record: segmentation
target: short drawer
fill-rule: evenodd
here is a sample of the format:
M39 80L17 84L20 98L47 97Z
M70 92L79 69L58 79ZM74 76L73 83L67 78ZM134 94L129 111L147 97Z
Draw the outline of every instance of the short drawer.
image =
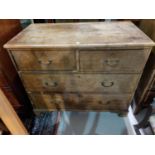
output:
M100 93L98 92L109 93L132 93L134 90L139 78L139 74L88 74L61 74L39 74L35 73L37 74L21 74L25 86L27 90L32 92L35 91L41 91L62 92L93 92Z
M100 111L107 110L127 110L130 103L131 97L131 95L117 95L111 94L113 95L94 94L66 94L68 93L62 94L47 94L33 93L29 94L29 95L32 101L35 110L36 109L55 110L102 110Z
M29 71L36 70L36 71L41 70L76 70L76 55L74 51L47 51L31 50L29 51L12 51L12 54L14 58L16 63L19 70L25 71Z
M129 73L133 72L134 73L138 73L142 72L143 68L148 57L149 52L148 51L138 50L109 50L105 51L81 51L80 54L80 70L83 71L96 71L109 72L118 73L116 72L123 73Z

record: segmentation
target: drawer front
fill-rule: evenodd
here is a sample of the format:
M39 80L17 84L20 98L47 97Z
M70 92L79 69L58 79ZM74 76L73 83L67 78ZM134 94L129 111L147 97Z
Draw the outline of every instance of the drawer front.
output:
M32 93L30 94L29 94L32 101L33 105L35 109L56 110L99 110L103 111L104 110L127 110L130 103L131 97L131 95L117 95L111 94L113 95L94 94L66 94L68 93L62 94L46 94Z
M101 92L108 93L131 93L134 91L137 81L138 83L139 75L137 74L109 74L21 74L23 80L27 91L32 91L30 92L37 91L41 91L62 92L93 92L97 93Z
M80 54L80 70L83 71L95 71L110 72L117 73L115 72L123 73L127 73L131 72L138 73L142 72L143 68L148 57L149 52L148 51L138 50L131 50L123 51L119 50L117 51L81 51Z
M76 61L75 52L73 51L13 51L12 54L14 58L16 63L19 70L27 71L36 70L76 70Z

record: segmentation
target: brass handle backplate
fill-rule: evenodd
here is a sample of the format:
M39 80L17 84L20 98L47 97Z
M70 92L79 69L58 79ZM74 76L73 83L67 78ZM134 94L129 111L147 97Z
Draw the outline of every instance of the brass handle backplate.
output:
M104 87L110 87L114 85L114 82L112 81L105 81L101 82L101 85Z
M46 86L57 87L58 85L59 84L55 81L53 82L44 82L45 87Z

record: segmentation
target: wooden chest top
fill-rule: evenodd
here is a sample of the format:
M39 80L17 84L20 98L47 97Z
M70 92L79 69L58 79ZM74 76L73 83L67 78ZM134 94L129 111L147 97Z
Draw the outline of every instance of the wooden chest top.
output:
M5 48L11 49L26 48L88 48L92 47L97 48L97 47L106 48L110 47L111 48L115 48L140 47L147 46L145 47L153 46L154 42L150 39L132 23L127 21L128 22L109 22L85 23L81 23L47 24L32 24L25 29L5 45Z

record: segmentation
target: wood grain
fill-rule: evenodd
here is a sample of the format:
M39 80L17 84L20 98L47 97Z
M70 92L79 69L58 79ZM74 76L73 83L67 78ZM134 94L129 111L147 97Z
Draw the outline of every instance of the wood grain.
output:
M19 118L11 105L11 104L4 94L2 90L0 88L0 117L5 124L8 128L11 133L11 134L20 135L24 135L29 133L27 131L23 124Z
M66 74L62 73L58 74L39 74L35 73L37 74L21 74L26 90L32 92L42 91L61 92L96 92L101 93L99 92L108 93L130 93L134 91L136 83L137 83L139 79L139 75L138 74L132 75L134 74L124 74L126 75L120 74ZM129 84L128 85L128 86L125 85Z
M85 23L36 24L32 24L5 45L5 47L10 51L12 59L22 80L31 100L35 110L45 111L48 110L84 110L120 112L127 112L128 106L130 104L133 95L146 62L150 53L151 48L155 45L153 41L149 38L133 24L130 22L89 22ZM53 59L53 65L51 62Z
M33 50L29 51L12 51L12 54L16 62L19 69L20 70L24 71L41 70L49 70L47 71L54 70L76 70L76 56L75 58L76 53L72 51L57 51L39 50Z
M147 50L143 51L144 50L107 50L97 51L91 50L93 51L81 51L80 54L80 70L83 71L101 72L118 73L141 73L144 67L144 62L148 59L149 53ZM138 61L137 59L138 57ZM131 62L132 60L132 64Z
M5 45L5 48L11 49L20 48L64 48L76 48L81 47L85 48L100 47L104 48L108 47L112 48L115 47L123 48L123 47L127 48L128 46L130 47L141 46L139 47L148 46L153 46L154 44L144 33L137 28L136 28L134 24L128 21L126 22L102 22L72 23L49 24L32 24Z
M40 93L33 93L29 94L32 100L33 105L35 110L40 109L49 110L47 111L64 110L98 110L102 111L107 110L117 110L115 109L125 110L127 111L129 103L130 103L131 95L127 94L128 95L119 95L113 94L109 95L97 94L92 94L72 93L65 93L61 94L53 93L55 94L49 93L44 94Z

